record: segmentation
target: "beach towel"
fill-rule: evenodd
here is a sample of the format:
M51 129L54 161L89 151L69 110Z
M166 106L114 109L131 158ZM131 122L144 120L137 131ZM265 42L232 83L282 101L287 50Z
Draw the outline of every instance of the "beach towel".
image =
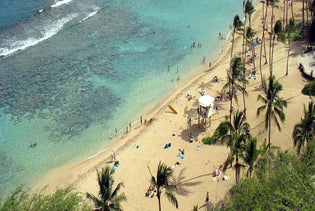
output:
M181 158L182 160L184 157L184 155L182 153L178 153L177 157Z

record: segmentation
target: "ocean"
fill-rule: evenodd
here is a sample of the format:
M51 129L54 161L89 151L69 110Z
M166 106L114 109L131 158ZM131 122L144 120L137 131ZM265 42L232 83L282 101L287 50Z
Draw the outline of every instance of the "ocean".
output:
M238 14L242 17L242 1L230 0L117 0L0 0L0 7L0 191L3 196L20 184L30 186L50 170L65 164L85 159L105 148L116 128L122 132L129 122L136 122L142 114L144 116L164 98L182 81L186 80L201 71L202 59L205 55L207 63L216 58L225 42L217 37L219 33L229 34L234 15Z

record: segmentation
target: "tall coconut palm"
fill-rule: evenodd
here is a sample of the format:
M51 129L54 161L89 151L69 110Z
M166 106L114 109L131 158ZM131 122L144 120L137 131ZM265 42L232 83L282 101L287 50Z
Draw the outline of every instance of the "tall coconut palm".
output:
M153 185L156 189L156 195L158 199L159 211L161 211L161 194L163 189L165 190L165 194L169 201L177 208L178 208L178 202L174 194L172 192L176 190L176 186L169 183L173 172L171 168L166 166L165 164L160 161L158 167L156 177L154 177L149 169L151 176L151 185Z
M272 75L272 42L273 44L272 40L273 40L272 38L274 34L273 26L274 20L274 7L276 7L279 0L268 0L268 4L271 5L272 9L271 22L270 20L271 30L269 33L270 33L269 51L269 59L270 71L270 75Z
M287 28L287 32L288 48L287 60L286 69L286 75L288 75L289 71L289 61L291 46L291 40L293 40L295 36L296 26L296 24L293 18L290 18L289 23Z
M266 23L268 7L268 0L260 2L263 3L263 14L264 12L263 20L263 24L262 29L263 27L262 34L260 49L260 54L259 65L261 80L262 85L263 87L263 82L262 65L262 59L264 56L265 60L265 64L268 64L266 50L265 33L266 30L265 29L267 25ZM263 46L264 48L264 55L263 52ZM264 10L265 7L265 12Z
M251 16L254 11L254 8L251 2L252 1L247 0L246 3L244 0L243 3L244 13L245 17L244 24L244 29L245 31L246 27L247 18L249 18L249 26L251 26ZM245 65L245 56L246 58L245 53L246 55L245 50L245 43L246 37L246 33L244 30L243 36L242 53L242 60Z
M228 89L229 90L230 106L230 120L231 122L233 103L233 97L237 103L238 99L237 98L237 91L239 91L244 94L243 96L244 100L244 109L245 107L245 98L244 95L248 93L246 91L243 87L242 84L244 82L246 83L247 81L243 73L243 66L242 59L239 57L234 57L231 62L231 68L229 72L227 74L227 83L223 86L222 91L223 92Z
M246 172L247 177L251 177L254 167L256 161L260 153L259 149L257 147L257 142L256 138L249 137L249 139L242 152L241 157L245 164L247 164L248 168L247 173Z
M233 120L231 124L229 124L230 132L230 137L228 142L227 145L230 149L231 155L230 153L230 158L232 161L235 157L235 173L236 183L238 183L240 179L240 170L242 166L239 162L239 158L244 148L245 147L247 134L245 133L249 130L249 125L246 121L246 115L238 110L237 111L233 117Z
M294 5L292 0L291 3L291 18L295 19L294 18L294 6L292 5Z
M234 47L233 49L234 45L234 41L236 30L239 30L240 28L243 24L238 15L235 15L233 21L233 30L232 39L231 54L231 60L233 57L233 53Z
M282 85L274 78L276 77L272 75L270 77L269 75L268 85L264 79L263 91L263 94L259 94L257 100L262 102L264 104L258 108L257 111L257 116L259 116L263 111L267 111L265 113L265 127L266 131L268 128L268 148L270 151L271 137L271 121L273 120L277 127L280 132L281 130L280 121L283 123L285 120L285 115L283 111L284 107L287 107L287 101L283 100L279 95L282 89Z
M273 32L272 45L271 51L270 66L270 74L272 74L273 66L273 62L274 50L275 40L277 35L277 38L279 38L281 33L282 33L282 24L281 20L277 20L275 24Z
M107 211L118 211L122 210L121 203L121 202L126 200L126 197L124 193L119 194L120 189L123 185L123 183L118 183L116 187L114 189L114 180L113 175L114 171L108 166L107 166L100 171L97 171L97 178L99 186L99 197L96 196L90 193L87 193L87 198L91 199L94 203L96 207L95 211L96 210Z
M301 119L301 122L296 124L293 131L292 135L294 140L294 147L296 147L297 153L299 156L302 147L304 146L305 142L307 143L312 142L315 136L315 106L313 102L309 102L308 106L308 110L306 110L305 104L304 107L304 115Z
M245 10L245 14L249 15L248 16L249 23L249 27L251 27L251 18L252 14L255 10L253 5L252 2L252 1L247 0L247 2L246 2L244 10Z
M246 30L246 35L247 43L250 47L252 50L252 55L251 55L253 59L252 62L253 60L253 70L256 70L255 59L255 47L253 39L255 35L255 34L254 30L250 27L249 26Z

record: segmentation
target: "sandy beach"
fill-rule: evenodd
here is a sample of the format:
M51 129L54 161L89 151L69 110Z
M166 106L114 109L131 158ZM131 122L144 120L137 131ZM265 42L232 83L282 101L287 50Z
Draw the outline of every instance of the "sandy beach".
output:
M212 172L217 169L227 157L229 150L225 145L204 145L201 141L203 137L211 135L219 123L225 120L225 116L229 115L229 101L224 101L217 103L218 110L206 127L198 127L197 113L198 99L202 90L208 95L217 96L226 82L226 72L229 68L231 41L230 36L227 46L217 61L212 61L212 68L207 67L209 62L205 62L202 73L187 81L180 81L178 87L151 112L142 116L147 122L142 124L138 121L132 125L131 130L127 133L120 134L111 141L104 151L84 161L52 170L49 174L40 180L34 189L41 189L46 186L45 192L49 193L60 187L72 185L80 192L90 192L97 195L98 189L96 177L96 169L100 169L106 165L112 166L111 159L111 149L115 152L120 163L114 175L116 182L125 182L122 191L127 195L127 201L123 203L123 208L128 211L141 210L158 210L157 198L145 198L145 193L150 184L150 176L148 166L154 174L160 161L170 166L174 166L177 161L181 164L174 169L175 180L181 185L176 196L179 203L179 210L192 210L194 205L204 206L207 190L211 202L215 203L223 199L228 190L235 184L234 171L231 167L225 174L230 178L224 182L221 176L218 182L212 181ZM303 104L307 104L309 98L301 93L301 89L307 82L301 75L298 69L297 58L299 54L303 52L302 43L293 43L289 63L289 74L285 76L287 57L287 45L276 40L274 56L274 74L283 86L282 97L288 101L288 108L284 110L286 117L280 133L276 128L272 128L272 144L294 153L292 137L293 126L301 119L303 111ZM259 71L257 79L251 78L247 87L248 95L246 99L247 121L250 125L252 135L256 136L260 145L268 135L264 130L263 117L256 117L256 110L261 104L257 100L257 95L261 93L260 87L261 83ZM258 4L252 18L252 24L257 36L261 39L262 27L261 17L262 13L262 4ZM234 47L235 56L241 52L242 39L240 35L236 35ZM177 210L166 198L162 196L162 210ZM177 157L179 147L185 149L184 159ZM275 9L276 20L281 18L281 6ZM302 2L295 2L295 13L299 14ZM197 142L189 143L189 137L190 132L197 137ZM269 65L263 65L263 75L269 76ZM244 108L241 94L238 101L240 110ZM164 150L164 146L168 141L172 144L171 148ZM172 105L178 113L174 114L167 105ZM256 69L259 70L259 58L256 60ZM211 82L214 76L218 77L218 82ZM187 99L186 94L193 96L191 100ZM252 66L247 66L247 71L251 71ZM260 46L258 44L256 52L258 55ZM270 40L267 39L266 47Z

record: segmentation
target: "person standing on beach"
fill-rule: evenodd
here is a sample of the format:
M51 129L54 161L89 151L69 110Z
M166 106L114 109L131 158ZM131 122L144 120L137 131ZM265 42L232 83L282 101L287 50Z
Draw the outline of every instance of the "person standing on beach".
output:
M112 150L111 152L112 162L115 162L116 160L116 155L114 151Z
M205 201L206 203L209 202L209 192L207 192L206 195L206 200Z

